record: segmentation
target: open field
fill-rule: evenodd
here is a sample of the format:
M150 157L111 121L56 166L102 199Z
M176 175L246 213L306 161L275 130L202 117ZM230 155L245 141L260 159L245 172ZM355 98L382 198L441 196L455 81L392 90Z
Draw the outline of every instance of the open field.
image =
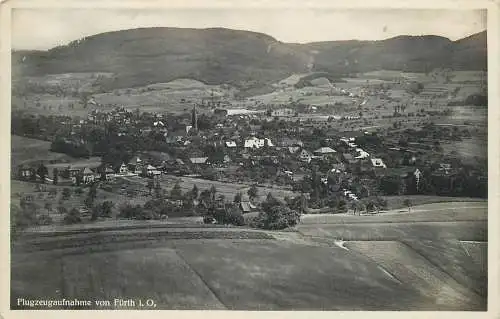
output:
M472 308L479 309L484 307L484 301L480 296L461 285L452 277L442 270L438 268L423 255L420 254L402 243L389 241L378 241L368 242L364 241L362 242L348 242L347 247L368 257L373 260L378 264L397 281L404 285L410 286L423 294L432 296L436 301L438 306L446 306L452 308L467 305ZM451 263L457 260L451 258L446 260Z
M336 238L347 240L361 240L366 241L395 240L409 238L416 238L428 240L458 239L468 241L487 241L487 221L461 221L459 222L423 222L381 223L346 223L342 224L314 225L310 224L304 225L300 225L298 229L300 233L306 236Z
M410 247L451 276L458 282L482 296L487 296L487 242L465 242L453 240L431 241L419 241L411 240L404 243Z
M462 202L478 202L487 205L487 200L478 198L456 197L437 196L417 195L408 195L404 196L383 196L384 199L387 200L387 205L388 209L392 209L407 208L404 204L405 199L409 199L413 206L436 203L453 203L454 207L459 207ZM448 205L444 205L443 208L451 207ZM430 208L442 208L437 206L435 207L427 207ZM469 206L478 206L472 204Z
M108 228L66 231L59 233L30 233L13 244L12 296L28 296L35 298L45 295L61 298L136 298L150 296L158 305L157 309L307 310L484 310L486 306L486 245L487 237L486 204L473 202L466 205L477 205L483 208L458 209L465 203L438 203L414 207L415 213L372 216L343 216L333 224L298 224L297 231L277 232L208 225L131 225L127 228ZM418 221L427 216L441 217L441 221ZM341 238L347 242L342 246L335 243ZM357 223L348 222L352 219L363 219ZM52 269L63 269L59 273ZM103 309L117 307L110 305Z
M51 292L47 296L71 298L93 299L136 298L150 296L158 305L157 309L218 309L259 310L296 310L319 309L328 310L423 309L434 309L436 301L432 297L396 283L378 268L377 264L362 256L338 249L292 244L285 242L248 240L235 242L220 240L211 240L206 242L179 241L174 244L175 248L150 248L103 252L86 255L65 255L36 264L32 262L14 262L12 292L13 297L21 295L36 298L39 293ZM29 290L22 279L26 273L38 273L32 277ZM47 275L45 264L52 269L61 269L63 271ZM440 305L440 309L446 309L447 305ZM463 306L454 304L452 308Z
M11 162L14 167L21 164L35 163L41 161L56 161L71 160L72 158L67 155L50 151L50 142L13 135L11 135Z
M482 140L478 139L465 139L463 140L452 143L442 144L442 146L445 152L450 152L454 151L457 152L458 156L464 160L469 161L477 157L481 159L487 159L488 155L488 148L487 141Z
M415 222L438 222L471 221L480 221L487 220L487 202L452 202L448 203L440 203L428 204L412 207L410 214L407 208L385 211L375 215L361 216L355 216L350 214L311 214L303 215L301 219L301 224L327 224L360 223L392 223Z

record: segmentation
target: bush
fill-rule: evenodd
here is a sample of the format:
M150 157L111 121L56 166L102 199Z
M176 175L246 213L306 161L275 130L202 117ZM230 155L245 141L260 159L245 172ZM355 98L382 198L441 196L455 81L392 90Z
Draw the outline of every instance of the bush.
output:
M141 219L142 216L141 216L143 209L140 205L135 205L135 206L129 203L126 203L120 207L120 217L126 218L129 219Z
M286 206L278 205L273 207L267 212L262 212L251 222L253 226L258 228L274 230L279 230L295 226L299 222L300 218L300 214L294 210L292 210Z
M81 219L79 210L75 208L72 208L70 212L66 214L63 220L65 224L74 224L79 223L82 221Z

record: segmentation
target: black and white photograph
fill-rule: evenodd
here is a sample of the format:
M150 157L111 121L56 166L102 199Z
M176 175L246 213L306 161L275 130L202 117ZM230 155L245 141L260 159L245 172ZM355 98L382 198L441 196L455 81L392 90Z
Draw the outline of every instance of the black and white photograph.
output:
M10 121L10 171L9 224L1 226L9 232L10 310L177 310L308 311L448 311L485 312L490 309L488 285L488 39L487 8L455 8L215 7L73 8L72 7L15 7L10 12Z

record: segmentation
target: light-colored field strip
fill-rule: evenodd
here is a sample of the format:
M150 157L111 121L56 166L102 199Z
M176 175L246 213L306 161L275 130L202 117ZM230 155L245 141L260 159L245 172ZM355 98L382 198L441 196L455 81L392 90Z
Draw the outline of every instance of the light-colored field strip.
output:
M461 285L448 275L435 266L431 264L424 258L410 248L398 242L364 242L348 242L348 247L365 255L381 265L388 272L404 284L409 285L420 291L421 294L434 297L437 304L442 306L458 304L465 305L472 307L481 307L482 298L474 292Z

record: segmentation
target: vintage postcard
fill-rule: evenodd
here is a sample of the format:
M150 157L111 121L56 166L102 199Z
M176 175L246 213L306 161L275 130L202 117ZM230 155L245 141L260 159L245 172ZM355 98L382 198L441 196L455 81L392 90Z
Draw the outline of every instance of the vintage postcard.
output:
M2 6L2 127L2 145L10 156L4 159L2 189L5 287L0 314L6 318L44 314L38 310L74 310L71 315L90 315L82 310L144 310L157 310L324 311L401 311L422 312L453 311L458 316L493 316L497 310L498 278L497 216L495 178L498 161L494 131L499 112L487 106L498 102L498 3L461 1L400 6L313 2L270 3L130 2L123 3L6 1Z

